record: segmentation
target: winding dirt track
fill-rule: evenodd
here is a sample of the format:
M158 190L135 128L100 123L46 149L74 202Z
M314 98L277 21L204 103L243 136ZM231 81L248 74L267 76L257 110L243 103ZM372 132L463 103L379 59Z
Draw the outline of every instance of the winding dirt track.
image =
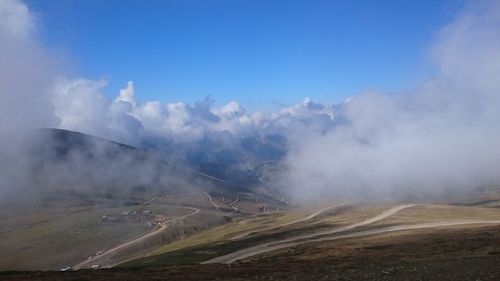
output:
M118 251L124 249L133 245L144 241L162 232L172 223L190 216L197 214L200 210L196 208L188 207L182 207L180 208L189 209L193 211L188 214L169 219L164 221L160 223L160 227L153 231L147 233L137 238L124 243L117 246L106 251L99 255L95 256L90 259L85 260L72 267L72 269L76 270L90 266L92 264L98 264L98 261L117 252ZM151 201L155 199L154 197Z
M322 209L305 217L286 223L276 226L268 228L257 230L251 230L237 235L229 239L232 240L236 240L250 235L259 232L272 230L291 225L304 222L310 220L327 211L334 208L342 206L343 205L333 205Z
M312 234L308 234L297 236L276 242L271 243L273 244L284 243L305 239L309 239L314 237L334 234L346 231L351 230L358 227L368 225L379 221L389 217L402 210L408 208L415 206L415 204L407 204L403 205L398 205L391 208L385 211L378 215L362 221L360 222L341 227L335 228L331 230L324 231L318 232Z
M204 192L204 193L207 197L211 205L212 204L216 210L220 212L220 208L215 202L212 197L208 192Z
M258 245L244 249L225 255L202 262L202 264L215 263L225 263L227 264L250 257L280 249L297 246L302 244L314 242L327 241L371 235L407 230L439 227L465 225L470 224L500 224L500 220L462 221L450 221L418 224L412 225L404 225L387 227L376 229L362 231L329 237L320 237L347 231L362 226L371 224L391 216L396 213L406 208L414 206L411 204L407 205L398 205L372 218L357 223L327 231L306 235L302 235L278 241Z

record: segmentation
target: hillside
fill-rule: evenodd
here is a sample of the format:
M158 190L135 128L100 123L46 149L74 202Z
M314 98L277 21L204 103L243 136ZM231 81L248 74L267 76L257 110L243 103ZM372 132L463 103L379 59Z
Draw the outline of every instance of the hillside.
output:
M0 269L57 269L76 265L92 256L100 255L119 245L119 250L105 255L105 262L112 264L148 251L158 245L183 238L216 225L225 224L240 217L249 216L267 210L286 208L285 204L275 199L268 193L260 193L255 189L223 180L192 169L187 165L173 157L158 156L153 152L71 131L51 129L44 129L34 132L27 159L30 163L26 171L27 185L11 192L0 205L0 246L3 250L0 254ZM47 252L52 254L44 259L33 258L33 253Z
M500 213L498 208L475 206L457 206L430 204L355 204L343 202L331 202L330 205L295 209L284 212L239 219L231 223L214 227L173 243L164 244L140 258L121 263L111 269L73 271L69 272L7 272L0 275L0 280L29 280L35 278L42 280L156 280L160 279L181 280L398 280L497 280L500 273L497 265L500 260L499 235Z

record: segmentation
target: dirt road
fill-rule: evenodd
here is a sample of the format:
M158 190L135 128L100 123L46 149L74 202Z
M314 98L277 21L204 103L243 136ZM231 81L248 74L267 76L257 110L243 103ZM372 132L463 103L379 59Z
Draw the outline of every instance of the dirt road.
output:
M216 204L212 197L208 192L204 192L204 193L208 198L209 201L214 207L217 211L220 211L220 207Z
M404 205L398 205L387 210L376 216L367 219L360 222L341 227L338 227L331 230L324 231L318 232L311 234L306 234L293 237L274 242L271 244L278 244L292 242L298 240L309 239L320 236L330 235L351 230L356 228L374 223L389 217L400 211L404 209L409 208L414 206L414 204L406 204Z
M139 237L119 245L102 253L102 254L94 256L91 258L83 261L72 267L72 269L77 270L83 268L91 267L90 266L99 264L99 261L117 252L130 246L144 241L162 232L172 223L190 216L197 214L200 210L196 208L188 207L180 207L183 208L192 210L192 212L188 214L169 219L164 221L160 223L158 228Z
M311 234L306 234L293 237L273 242L257 245L222 256L211 259L202 263L202 264L211 263L231 263L237 260L282 248L284 248L280 246L298 240L309 239L320 236L333 234L342 232L379 221L388 217L406 208L414 206L414 204L406 204L404 205L398 205L387 210L378 215L362 221L360 222L326 231L319 232ZM318 214L325 210L321 210L311 215ZM276 248L276 244L280 244L278 248Z
M322 209L305 217L286 223L277 226L261 229L254 229L237 235L231 238L231 240L237 240L244 237L260 232L272 230L291 225L304 222L312 219L329 210L334 208L344 206L342 205L333 205Z
M404 225L387 227L362 231L329 237L320 237L322 236L334 234L350 230L379 221L393 215L403 209L410 207L414 205L399 205L388 210L376 216L358 223L353 224L343 227L328 231L319 232L314 234L298 236L282 240L255 246L244 249L222 256L214 258L204 262L202 264L213 263L230 263L250 257L284 248L293 247L307 243L336 240L363 236L380 234L390 232L409 230L440 227L465 225L472 224L500 224L500 220L458 221L451 221L426 223L411 225Z
M351 233L350 234L340 235L332 237L326 237L315 239L288 243L272 244L268 244L267 247L262 247L248 251L244 250L210 260L203 263L227 263L227 264L250 257L280 249L297 246L301 244L325 241L330 241L342 239L359 237L363 236L381 234L391 232L409 230L429 228L475 224L500 224L500 219L495 221L465 221L447 222L427 223L412 225L407 225L388 227Z

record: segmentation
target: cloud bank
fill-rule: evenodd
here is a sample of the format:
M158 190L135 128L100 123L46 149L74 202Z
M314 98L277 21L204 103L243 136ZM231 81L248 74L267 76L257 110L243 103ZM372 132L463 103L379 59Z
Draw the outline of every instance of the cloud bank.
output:
M36 33L36 20L25 5L15 0L1 0L0 6L0 130L7 130L20 127L24 128L36 126L49 126L57 124L52 108L50 96L50 88L54 81L57 67L56 60L49 55L37 42Z
M310 136L300 139L290 151L287 160L290 169L283 182L292 187L299 198L317 198L321 196L349 196L358 198L425 197L476 188L481 185L496 184L500 182L499 166L500 162L500 83L498 79L500 72L500 1L476 3L465 8L454 20L439 31L431 50L440 71L438 77L427 82L411 92L394 94L375 92L361 94L338 106L334 128L323 134L313 132Z
M191 104L180 102L162 103L158 101L149 101L139 105L135 98L134 84L131 80L114 100L110 100L101 92L106 85L106 81L96 81L84 79L71 79L58 81L54 95L55 114L60 121L59 127L66 129L79 131L132 144L147 138L164 138L178 142L193 142L201 140L206 134L227 132L237 136L246 136L256 134L283 134L291 129L298 129L298 127L314 125L320 127L330 126L334 118L334 106L316 103L307 98L301 103L290 107L286 107L277 112L258 112L251 114L246 113L245 108L234 100L219 108L213 107L214 101L209 97L202 101Z

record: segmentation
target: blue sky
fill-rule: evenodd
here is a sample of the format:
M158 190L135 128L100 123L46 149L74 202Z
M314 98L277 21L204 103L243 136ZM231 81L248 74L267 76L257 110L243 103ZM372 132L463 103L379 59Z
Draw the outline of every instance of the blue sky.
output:
M109 83L105 93L113 98L129 79L135 82L138 101L155 100L166 102L177 101L194 102L210 95L220 104L234 99L251 109L271 108L277 105L295 103L307 96L322 102L338 102L363 90L374 88L391 92L408 89L433 76L433 67L428 58L428 48L436 31L450 20L463 5L463 1L456 0L386 1L346 1L200 0L151 0L147 1L129 0L30 0L26 3L37 13L42 24L41 36L50 48L67 54L74 75L96 79L105 78Z

